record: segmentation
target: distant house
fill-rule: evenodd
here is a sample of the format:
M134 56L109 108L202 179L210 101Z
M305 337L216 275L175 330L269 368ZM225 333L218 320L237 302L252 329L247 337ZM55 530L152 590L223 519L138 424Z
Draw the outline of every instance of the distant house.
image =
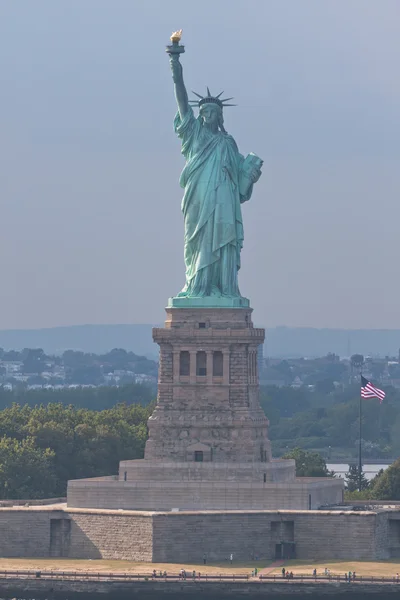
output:
M291 385L291 387L297 389L303 386L303 383L301 379L297 376L296 376Z
M1 366L5 367L7 375L12 375L12 374L20 372L23 364L22 361L1 361Z
M155 376L144 374L138 374L136 375L135 376L135 383L156 383L157 380Z

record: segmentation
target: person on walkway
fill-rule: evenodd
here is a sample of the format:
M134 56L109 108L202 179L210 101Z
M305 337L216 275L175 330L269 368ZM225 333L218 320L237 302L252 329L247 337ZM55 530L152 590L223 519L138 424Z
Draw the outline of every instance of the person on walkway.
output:
M354 570L352 574L353 581L355 581L356 577L356 573Z
M205 552L203 555L203 564L206 565L207 561L207 557Z
M346 571L344 576L345 578L346 583L348 579L348 575Z
M353 572L349 571L348 576L348 583L350 583L352 578L352 573Z
M285 575L285 571L286 573L285 567L282 567L282 576L284 579Z
M317 570L315 567L313 571L313 575L316 579L317 575Z

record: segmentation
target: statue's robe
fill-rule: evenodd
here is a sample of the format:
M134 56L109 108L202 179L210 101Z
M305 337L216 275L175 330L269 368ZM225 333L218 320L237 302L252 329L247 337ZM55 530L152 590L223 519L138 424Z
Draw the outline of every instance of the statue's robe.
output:
M187 161L180 178L180 184L184 189L182 204L185 225L184 256L186 268L186 285L179 295L190 297L219 296L240 297L237 276L240 265L240 255L244 237L241 209L241 203L249 199L252 192L252 185L245 196L241 196L239 190L240 168L244 158L239 152L233 137L220 131L213 133L203 126L200 117L196 119L190 107L183 119L177 114L174 121L175 131L182 141L182 153Z

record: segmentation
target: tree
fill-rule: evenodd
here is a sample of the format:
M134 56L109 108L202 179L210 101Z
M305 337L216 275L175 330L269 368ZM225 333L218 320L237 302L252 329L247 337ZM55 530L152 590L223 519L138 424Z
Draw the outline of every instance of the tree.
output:
M293 380L293 375L292 370L290 365L287 360L282 360L280 363L275 366L275 368L281 375L285 382L285 383L289 385Z
M21 353L15 350L11 350L7 351L4 351L2 358L3 361L21 361L22 357Z
M296 464L296 477L321 477L332 476L332 473L328 469L325 461L319 453L307 451L300 448L295 448L283 456L284 459L294 459Z
M378 483L385 470L384 469L380 469L376 475L369 481L369 490L374 490Z
M5 436L0 439L0 499L14 499L41 498L54 496L57 484L54 468L54 461L55 453L47 448L43 450L36 446L33 438L29 437L21 441Z
M272 400L274 405L282 417L291 417L293 414L304 411L310 406L311 393L303 387L298 389L296 389L289 387L283 387L279 388L274 386L266 386L261 389L261 404L267 395Z
M351 492L347 489L345 489L344 496L344 500L347 501L362 501L371 500L372 498L372 493L370 487L368 487L368 488L361 491L355 490Z
M67 380L69 383L81 385L100 385L104 380L103 373L100 367L96 365L92 365L88 366L83 366L75 368L68 372Z
M332 379L324 378L326 379L317 380L315 386L315 391L319 393L328 394L332 393L335 389L334 383Z
M345 481L346 487L349 492L353 492L354 491L359 490L359 467L356 465L349 465L349 471L345 475ZM365 476L365 472L361 471L361 491L366 489L369 487L369 483Z
M32 407L15 405L0 411L0 498L39 498L65 495L67 480L73 479L106 475L117 472L119 461L142 458L147 434L147 420L153 409L152 404L146 407L136 404L119 404L103 411L83 409L61 404L49 403L50 404Z
M324 367L324 373L326 377L334 380L335 381L340 381L343 377L347 370L345 365L340 362L328 362Z
M374 482L372 493L374 499L385 500L400 500L400 458L378 476Z
M25 357L23 361L23 369L24 373L31 373L38 374L42 373L45 369L45 364L46 356L42 348L36 349L24 349Z

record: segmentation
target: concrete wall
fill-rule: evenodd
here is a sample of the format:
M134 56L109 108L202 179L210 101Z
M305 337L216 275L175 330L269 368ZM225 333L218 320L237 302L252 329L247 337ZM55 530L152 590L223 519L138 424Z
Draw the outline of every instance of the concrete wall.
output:
M50 511L37 511L33 509L0 508L0 556L5 557L45 557L50 555ZM61 515L60 511L56 511L59 513L53 513L56 518Z
M52 557L123 559L152 562L152 518L151 513L142 514L138 513L133 514L108 511L71 511L46 507L20 508L0 508L0 557ZM61 527L54 527L54 521L58 521Z
M209 482L216 481L239 482L244 483L253 481L261 483L264 479L269 482L295 482L295 461L291 459L277 459L270 462L241 463L195 462L149 461L140 459L134 460L121 461L119 465L119 480L134 482L144 481L149 482L163 482L196 481Z
M375 560L376 554L375 523L378 515L374 513L342 513L322 511L297 512L291 511L239 513L210 513L206 515L199 513L173 513L154 516L153 543L153 560L157 562L173 560L179 562L187 561L200 562L205 552L210 560L224 561L232 552L236 560L246 561L256 556L266 559L272 559L275 555L275 544L285 541L295 541L297 558L304 559L325 559L342 558ZM293 539L288 539L291 530ZM165 539L169 539L169 545L165 544Z
M121 560L152 561L152 534L153 526L151 514L145 515L129 515L91 512L93 513L68 513L72 523L71 532L71 542L68 554L69 557L99 558Z
M400 550L400 512L279 511L227 511L160 513L83 509L69 509L64 505L57 506L0 508L0 555L4 557L55 557L120 559L152 562L201 563L205 552L210 561L224 561L232 552L236 560L247 561L257 558L272 559L275 555L275 545L281 542L295 542L297 557L301 559L360 559L373 560L392 557Z
M295 521L295 532L296 550L299 556L306 558L323 559L339 559L344 557L352 559L367 559L372 560L376 558L375 537L375 528L377 516L375 513L364 513L356 512L349 514L340 514L336 516L331 513L323 511L314 512L312 519L303 514L297 514Z
M235 481L235 470L232 468L232 480L227 476L221 477L221 481L177 481L172 476L170 481L117 481L103 478L68 481L68 507L166 511L176 507L182 510L275 510L277 506L282 509L303 510L313 509L330 504L340 503L342 499L343 481L335 478L304 478L289 482L255 482Z

